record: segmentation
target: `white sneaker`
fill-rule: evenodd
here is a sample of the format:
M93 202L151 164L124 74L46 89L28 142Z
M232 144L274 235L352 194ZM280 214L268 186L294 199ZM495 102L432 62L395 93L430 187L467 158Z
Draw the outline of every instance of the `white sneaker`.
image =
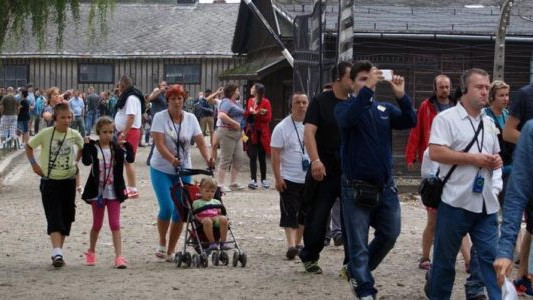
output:
M265 189L269 189L270 187L270 182L267 180L262 180L262 187Z
M228 187L232 190L241 190L245 188L245 186L238 183L234 183L232 184Z
M226 186L222 186L220 187L222 192L227 193L227 192L231 192L231 189Z
M255 180L251 180L249 184L248 183L248 188L249 188L254 190L258 188L258 185L256 181Z

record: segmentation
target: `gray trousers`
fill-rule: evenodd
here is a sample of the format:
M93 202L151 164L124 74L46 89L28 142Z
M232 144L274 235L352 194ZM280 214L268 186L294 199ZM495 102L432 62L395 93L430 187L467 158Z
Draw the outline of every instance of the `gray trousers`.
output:
M326 229L326 239L331 239L336 237L342 235L341 223L341 219L340 214L341 214L340 205L340 200L338 197L335 201L330 214L330 221L328 221L328 225Z

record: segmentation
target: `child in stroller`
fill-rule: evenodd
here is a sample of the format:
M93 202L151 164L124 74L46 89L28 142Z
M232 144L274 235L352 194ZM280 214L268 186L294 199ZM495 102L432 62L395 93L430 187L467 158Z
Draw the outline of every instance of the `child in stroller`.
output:
M214 227L218 227L220 238L220 250L227 250L232 249L226 242L228 227L228 220L226 216L222 215L221 209L219 207L223 204L218 200L213 198L217 190L217 182L212 178L206 177L201 180L199 187L200 187L200 194L201 198L194 200L192 205L194 217L202 224L202 228L206 238L209 242L208 252L219 249L219 244L216 242L213 230Z
M206 175L210 178L204 178L200 184L185 184L180 180L172 187L170 191L175 205L182 220L186 220L185 236L182 251L178 251L173 258L177 267L184 265L188 267L207 267L209 254L211 257L213 265L228 265L230 261L229 256L226 250L233 249L232 265L235 267L240 263L243 268L247 263L247 256L239 245L234 235L226 214L226 210L221 200L222 194L214 179L212 170L186 169L177 169L179 178L184 176ZM192 246L196 253L192 254L186 250L188 246ZM217 241L222 242L219 249ZM202 186L206 192L202 195Z

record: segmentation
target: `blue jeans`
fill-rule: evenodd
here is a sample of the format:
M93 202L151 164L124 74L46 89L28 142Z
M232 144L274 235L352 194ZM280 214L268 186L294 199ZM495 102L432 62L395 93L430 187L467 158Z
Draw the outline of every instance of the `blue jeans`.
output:
M92 129L95 124L98 117L98 112L95 110L90 110L86 112L85 121L85 130L86 130L85 134L86 136L90 136Z
M377 291L374 286L374 279L371 273L380 263L386 256L393 247L400 233L401 227L401 212L396 188L392 181L381 193L377 207L371 209L358 206L354 195L354 190L343 178L341 185L342 189L341 206L344 222L349 254L349 265L348 269L351 278L355 279L357 283L357 287L355 291L358 297L363 297L371 295L375 295ZM370 225L375 229L374 238L369 245L368 240Z
M470 272L470 276L466 280L465 285L464 283L466 299L472 299L478 296L485 294L485 286L482 277L478 259L477 251L475 251L474 247L471 247L470 256L470 267L469 265Z
M469 233L473 243L473 246L477 254L477 261L475 258L471 259L471 263L479 263L479 272L485 284L490 299L501 299L501 291L497 283L495 272L492 265L495 259L496 253L496 244L498 240L498 233L497 214L475 213L459 208L453 207L445 203L441 202L437 212L437 221L434 240L434 245L433 262L430 279L430 299L450 299L451 294L455 277L455 267L456 257L460 247L462 238Z

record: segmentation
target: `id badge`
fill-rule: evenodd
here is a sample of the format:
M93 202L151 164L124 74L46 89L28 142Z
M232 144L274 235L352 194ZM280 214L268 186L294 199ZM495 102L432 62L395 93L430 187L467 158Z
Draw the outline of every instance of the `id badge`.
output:
M307 172L310 166L310 162L308 157L306 156L308 155L303 155L302 158L302 170L305 172Z
M482 193L484 184L484 177L483 177L478 174L475 179L473 186L473 190L471 190L475 193Z

